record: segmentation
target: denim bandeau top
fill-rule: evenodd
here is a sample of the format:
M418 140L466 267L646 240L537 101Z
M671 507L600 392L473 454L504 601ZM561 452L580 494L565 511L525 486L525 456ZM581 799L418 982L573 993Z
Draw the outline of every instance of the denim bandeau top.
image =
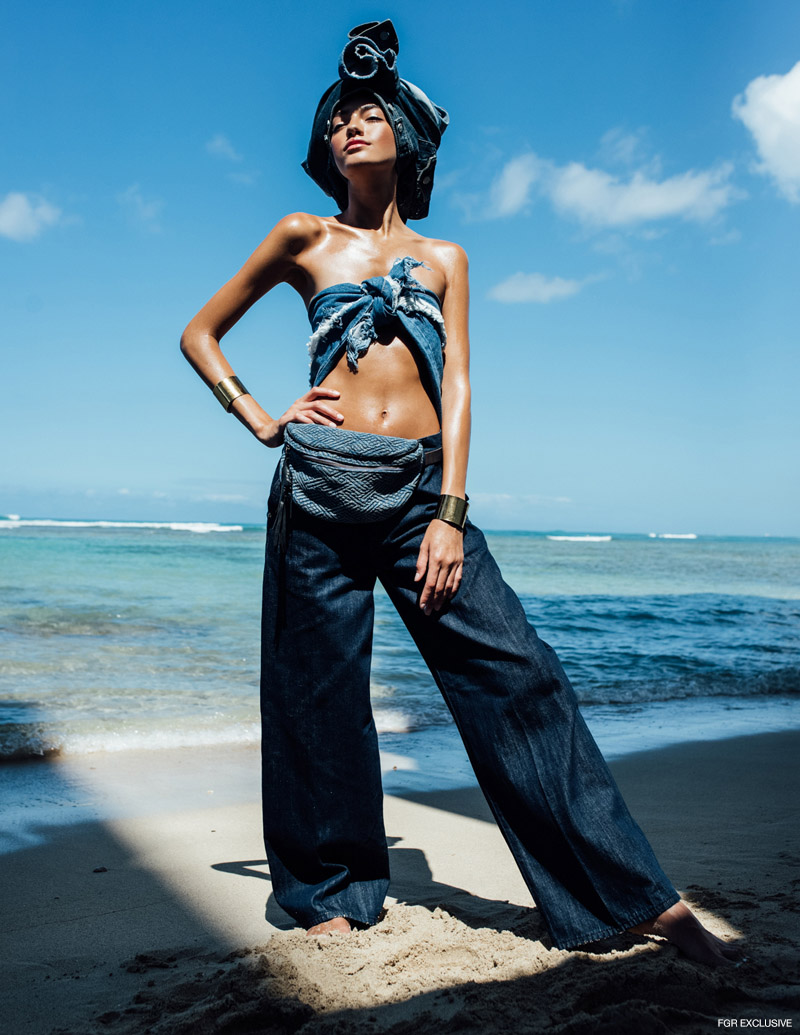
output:
M310 385L320 385L345 352L350 369L358 370L358 360L383 333L403 329L408 342L416 347L423 383L435 406L441 421L441 385L443 369L443 349L447 340L438 296L411 275L411 270L425 264L409 256L396 261L387 275L368 279L358 284L345 282L323 289L310 300L308 312L313 332L308 343L310 359Z

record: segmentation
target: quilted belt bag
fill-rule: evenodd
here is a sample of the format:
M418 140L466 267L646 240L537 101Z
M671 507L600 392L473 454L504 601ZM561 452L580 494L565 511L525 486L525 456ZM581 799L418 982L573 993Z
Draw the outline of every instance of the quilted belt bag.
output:
M276 521L279 542L289 517L289 508L294 505L313 517L336 522L363 523L379 521L403 507L410 499L425 467L442 459L442 448L424 450L420 440L349 431L324 425L290 423L285 426L284 448L281 459L280 492Z

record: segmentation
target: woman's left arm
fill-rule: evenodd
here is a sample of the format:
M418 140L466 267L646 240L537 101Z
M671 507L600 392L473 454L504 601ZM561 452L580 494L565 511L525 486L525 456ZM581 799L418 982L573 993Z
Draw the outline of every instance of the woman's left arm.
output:
M442 249L442 266L446 275L446 288L442 307L447 337L442 387L442 442L443 454L442 493L464 499L470 439L470 400L468 315L469 303L468 262L466 254L459 246L450 244ZM440 610L456 593L461 581L463 561L463 532L447 522L435 518L428 527L419 551L415 581L424 580L419 603L426 614Z

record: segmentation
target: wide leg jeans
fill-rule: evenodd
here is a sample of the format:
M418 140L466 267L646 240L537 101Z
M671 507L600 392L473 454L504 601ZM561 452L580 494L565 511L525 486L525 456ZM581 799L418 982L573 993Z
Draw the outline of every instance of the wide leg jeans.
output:
M339 915L369 926L377 920L390 882L378 745L369 694L375 580L379 579L411 634L453 716L484 795L558 948L570 948L614 934L655 916L679 900L678 893L662 871L645 836L632 817L578 708L575 694L553 649L538 637L514 592L504 581L480 530L468 521L465 532L463 579L458 593L442 611L425 615L419 606L420 584L413 582L420 543L439 501L441 466L427 467L409 505L389 519L366 524L338 524L315 519L294 508L286 554L281 558L274 542L273 514L278 497L277 472L270 494L262 620L262 735L264 832L274 894L281 907L306 928ZM422 440L426 448L440 444L439 435Z

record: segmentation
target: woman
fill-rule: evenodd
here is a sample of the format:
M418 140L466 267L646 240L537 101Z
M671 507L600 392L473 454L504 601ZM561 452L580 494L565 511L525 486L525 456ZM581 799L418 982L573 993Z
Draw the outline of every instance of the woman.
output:
M558 948L571 948L627 929L670 938L692 958L715 965L730 962L736 951L702 927L667 880L623 800L578 710L575 695L552 649L538 638L467 514L465 485L470 431L467 258L458 245L422 237L405 224L427 214L436 152L448 115L396 74L397 38L389 21L354 28L340 60L340 79L323 96L315 118L306 170L342 207L338 216L289 215L277 224L237 274L196 315L182 335L182 351L224 405L267 447L285 446L270 492L263 604L262 708L264 830L274 892L280 905L312 934L342 932L377 921L389 883L377 738L368 699L374 584L379 577L416 641L458 725L479 782ZM275 419L248 394L219 348L219 341L253 303L282 281L301 294L311 318L311 388Z

